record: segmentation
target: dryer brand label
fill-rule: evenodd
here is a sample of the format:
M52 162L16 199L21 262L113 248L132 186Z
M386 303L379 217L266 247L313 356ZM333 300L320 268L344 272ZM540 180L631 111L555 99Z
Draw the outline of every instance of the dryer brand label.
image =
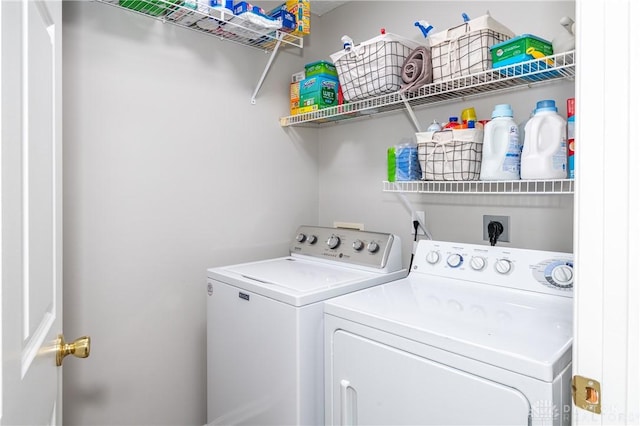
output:
M210 283L208 283L207 288L207 292L209 296L212 296L213 294L213 285Z
M243 299L247 301L251 300L250 299L250 295L245 293L239 292L239 298Z

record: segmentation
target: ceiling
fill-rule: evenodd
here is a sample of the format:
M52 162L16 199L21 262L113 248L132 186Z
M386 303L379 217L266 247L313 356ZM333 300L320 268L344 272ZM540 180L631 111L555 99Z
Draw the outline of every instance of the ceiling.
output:
M311 8L311 12L313 15L320 16L348 2L346 1L324 0L312 0L310 2Z

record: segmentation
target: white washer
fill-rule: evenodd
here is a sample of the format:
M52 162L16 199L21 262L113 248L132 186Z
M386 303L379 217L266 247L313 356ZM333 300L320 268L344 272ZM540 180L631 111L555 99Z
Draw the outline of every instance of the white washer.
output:
M286 257L209 269L207 287L207 356L208 424L298 425L319 425L324 423L323 302L327 299L406 277L408 271L402 268L401 240L392 234L320 227L301 226L291 244L290 256Z
M334 299L325 303L325 375L326 424L401 425L570 425L573 263L572 254L432 241L419 241L412 269L406 278Z

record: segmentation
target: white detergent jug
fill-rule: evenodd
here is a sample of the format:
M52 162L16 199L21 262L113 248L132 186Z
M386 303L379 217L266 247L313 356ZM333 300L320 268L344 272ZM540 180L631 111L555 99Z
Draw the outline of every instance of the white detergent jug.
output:
M515 180L520 179L520 164L521 148L519 137L518 125L513 118L513 112L509 104L500 104L495 106L492 115L492 119L485 125L484 130L483 148L480 178L482 180Z
M566 136L567 124L565 119L557 113L557 108L553 100L538 101L534 116L528 121L525 127L525 135L521 163L521 178L530 180L537 179L563 179L567 177L567 163Z

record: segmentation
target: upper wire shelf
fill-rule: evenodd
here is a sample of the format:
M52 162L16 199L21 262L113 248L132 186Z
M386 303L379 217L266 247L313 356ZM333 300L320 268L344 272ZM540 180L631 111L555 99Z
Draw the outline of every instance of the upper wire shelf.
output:
M451 194L516 194L529 195L542 194L546 195L553 194L574 194L574 179L557 179L555 180L522 180L500 181L399 181L393 182L383 181L383 192L428 193Z
M157 20L228 41L269 52L276 48L278 40L283 44L303 49L303 37L279 31L260 28L241 15L235 15L223 9L198 4L197 9L193 9L187 6L183 2L176 0L128 0L121 2L117 0L95 0L101 3L153 18ZM136 8L126 7L119 3L126 4Z
M575 75L574 50L547 57L489 70L442 82L428 84L413 93L403 93L399 92L344 104L298 115L283 117L279 120L281 126L319 127L345 120L360 119L373 115L395 111L410 107L450 102L484 95L535 86L562 79L573 79ZM546 65L551 59L554 65Z

